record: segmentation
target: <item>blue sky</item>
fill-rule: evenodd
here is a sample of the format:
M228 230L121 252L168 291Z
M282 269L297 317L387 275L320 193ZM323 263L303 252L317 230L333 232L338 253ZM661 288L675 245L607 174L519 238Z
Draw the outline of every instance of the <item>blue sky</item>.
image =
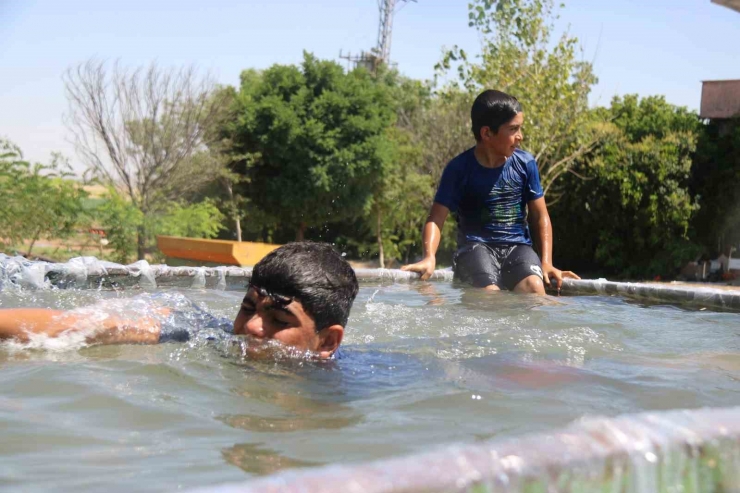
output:
M165 66L196 65L211 72L220 83L236 84L241 69L266 67L274 63L298 63L305 49L322 58L338 59L339 49L355 53L375 46L378 20L377 0L323 0L319 3L293 0L194 1L190 0L97 0L0 0L0 135L18 143L29 160L48 161L51 151L61 151L79 166L61 118L67 107L61 76L66 68L94 56L105 59L120 59L124 65L142 65L154 60ZM740 78L740 14L704 0L565 0L558 29L568 29L581 40L585 58L593 61L600 81L591 96L592 105L606 105L615 94L664 95L672 103L698 109L702 80ZM419 0L402 8L395 17L392 56L402 74L417 78L430 78L444 46L459 45L474 54L480 44L476 32L467 26L467 0Z

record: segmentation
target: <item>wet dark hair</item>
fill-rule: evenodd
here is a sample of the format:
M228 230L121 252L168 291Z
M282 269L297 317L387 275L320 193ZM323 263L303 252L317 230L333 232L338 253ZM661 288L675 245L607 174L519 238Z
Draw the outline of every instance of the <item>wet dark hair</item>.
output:
M293 298L301 303L305 311L314 319L317 331L335 324L346 326L352 304L358 292L358 282L353 270L343 257L329 244L306 241L286 244L271 252L256 264L252 272L250 286L254 287L263 295L274 295L278 303L280 298Z
M497 133L500 127L504 124L512 120L518 113L522 112L522 107L516 98L498 90L486 90L477 96L471 108L471 113L472 131L477 142L481 140L480 134L482 127L486 126L490 128L492 132Z

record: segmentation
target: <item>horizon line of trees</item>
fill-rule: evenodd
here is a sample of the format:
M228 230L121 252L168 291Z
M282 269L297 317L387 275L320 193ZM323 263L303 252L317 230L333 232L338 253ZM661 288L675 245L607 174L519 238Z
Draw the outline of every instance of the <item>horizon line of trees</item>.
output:
M30 165L10 142L0 143L0 190L7 199L0 207L0 241L34 240L69 235L74 225L90 221L106 229L118 262L153 254L156 234L280 242L308 239L330 242L355 259L377 259L381 266L412 261L421 254L421 230L445 163L473 144L468 108L483 88L497 88L520 99L525 111L524 148L536 157L554 226L554 257L557 265L592 274L632 278L673 277L687 261L718 254L740 243L740 122L706 122L685 108L672 105L661 96L616 96L608 107L588 108L588 94L597 81L592 64L580 60L577 39L566 33L554 39L553 23L559 13L551 0L474 0L469 7L469 22L482 39L481 56L473 58L456 46L444 53L432 81L413 80L383 66L373 74L360 67L346 72L339 64L305 53L301 65L274 65L262 71L244 70L238 87L220 86L194 69L166 70L155 65L132 71L94 59L68 70L63 77L70 107L66 120L91 179L108 187L105 197L91 202L79 185L71 185L60 157L47 166ZM455 249L454 221L447 221L440 251L442 263Z

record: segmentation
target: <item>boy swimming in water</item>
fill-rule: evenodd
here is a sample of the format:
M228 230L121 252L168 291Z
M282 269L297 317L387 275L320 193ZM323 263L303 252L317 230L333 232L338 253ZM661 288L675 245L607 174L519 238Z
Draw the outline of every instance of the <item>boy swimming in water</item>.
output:
M559 291L564 277L579 279L573 272L556 269L552 262L552 229L536 162L533 156L519 148L523 138L522 131L524 115L517 99L500 91L486 90L477 97L471 109L472 130L477 145L452 159L445 168L423 232L424 259L414 264L403 266L402 270L418 272L424 281L430 277L436 266L436 255L444 222L451 211L455 214L458 224L458 249L453 258L455 277L474 286L496 291L506 289L522 293L545 294L544 283L555 282ZM528 222L533 225L540 249L541 260L533 249Z
M328 244L303 242L287 244L271 252L254 267L246 295L233 322L219 320L200 310L197 318L211 328L221 328L236 335L244 335L256 342L274 341L282 345L301 351L308 351L323 359L330 358L340 346L353 302L358 292L358 284L354 271L336 250ZM151 309L152 313L137 317L127 317L98 310L5 309L0 311L0 339L27 342L36 336L56 337L78 333L83 334L87 344L120 344L133 343L150 344L172 340L187 340L192 334L186 324L178 323L182 316L175 307L160 306Z

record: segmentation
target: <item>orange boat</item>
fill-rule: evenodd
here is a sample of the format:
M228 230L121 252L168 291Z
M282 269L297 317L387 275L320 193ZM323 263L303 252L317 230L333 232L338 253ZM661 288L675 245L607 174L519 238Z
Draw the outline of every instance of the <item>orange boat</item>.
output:
M157 247L170 259L179 259L187 262L175 262L167 264L176 264L205 265L209 264L220 265L253 266L266 255L281 245L253 242L240 242L224 240L214 240L167 236L157 236Z

